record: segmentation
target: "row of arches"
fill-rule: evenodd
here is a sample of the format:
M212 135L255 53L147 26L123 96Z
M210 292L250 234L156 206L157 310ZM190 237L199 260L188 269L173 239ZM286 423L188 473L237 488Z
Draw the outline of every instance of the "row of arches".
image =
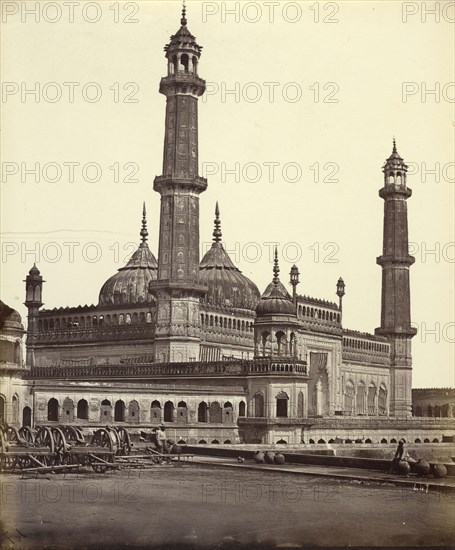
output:
M174 75L180 72L187 73L192 73L197 74L198 59L197 56L191 56L185 53L181 54L175 54L169 59L168 64L168 75Z
M18 395L14 394L11 400L11 416L7 412L7 402L6 398L2 395L0 395L0 425L8 424L17 425L19 424L20 407ZM22 425L27 426L31 426L32 414L31 408L28 406L24 406L22 413Z
M74 419L89 420L89 406L86 399L79 399L75 408L73 400L67 397L63 402L61 409L59 401L55 398L49 399L47 405L47 420L50 421L71 423ZM116 401L113 406L110 400L105 399L100 404L100 422L107 421L140 423L140 410L139 403L134 399L127 404L121 399ZM165 422L170 423L188 423L189 411L186 401L180 401L175 408L173 401L166 401L162 407L160 401L155 400L151 403L150 412L150 422L155 423ZM209 404L203 401L198 404L197 411L194 411L198 423L230 423L234 421L234 409L232 403L228 401L222 405L216 401ZM246 416L246 402L240 401L238 411L239 416Z
M287 418L291 416L289 395L286 392L282 391L275 396L275 409L274 413L277 418ZM258 392L254 395L253 404L254 409L253 414L254 417L266 417L265 398L263 392ZM297 418L302 418L305 416L304 401L304 394L300 391L297 397Z
M347 347L369 351L374 351L384 353L388 353L389 349L389 344L382 344L366 340L362 340L350 338L345 338L344 336L343 341L343 346Z
M74 328L87 328L103 326L120 325L140 325L152 323L152 312L141 312L114 314L86 316L67 317L52 319L38 319L38 331L43 332L58 330L66 330Z
M340 314L332 311L315 308L312 307L299 305L297 311L299 317L308 317L327 321L340 323L341 318Z
M297 339L295 333L291 332L287 334L281 330L274 333L274 334L266 330L261 332L259 341L256 344L256 354L260 352L262 356L280 356L295 357L297 354Z
M387 390L385 384L381 384L378 392L376 385L372 383L367 387L362 380L356 386L350 378L346 383L344 395L343 412L350 415L387 415Z
M201 324L204 326L216 327L220 328L236 330L244 332L252 332L253 330L254 323L248 321L215 315L201 313Z
M413 409L413 415L416 417L426 417L443 418L447 418L451 416L455 418L455 405L451 407L449 403L442 405L433 405L429 404L425 406L426 405L416 405Z
M353 444L351 443L360 444L370 444L375 442L370 438L362 439L364 438L347 438L345 439L337 437L335 438L330 438L326 440L322 438L318 439L319 440L309 438L308 443L311 444ZM379 443L384 444L397 444L397 438L392 438L389 440L386 438L382 438ZM437 438L427 438L429 437L423 439L423 443L438 443L441 441ZM414 443L418 444L422 443L422 438L415 438Z

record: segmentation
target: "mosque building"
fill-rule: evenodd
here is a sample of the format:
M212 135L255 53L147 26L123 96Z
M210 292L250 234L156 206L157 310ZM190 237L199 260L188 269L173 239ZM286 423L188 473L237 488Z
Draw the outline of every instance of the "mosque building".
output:
M153 189L161 195L158 255L149 250L145 203L143 208L139 245L126 265L113 274L100 289L98 305L44 309L45 281L35 264L24 279L28 313L25 363L21 356L21 339L25 333L19 314L1 303L1 421L17 425L76 424L89 430L108 424L121 424L138 431L164 422L170 438L187 443L303 443L328 442L335 439L389 442L407 430L410 438L425 438L423 422L409 423L412 412L412 370L411 341L417 330L411 326L409 274L414 258L408 254L407 201L412 191L407 185L407 167L393 142L393 151L382 168L384 183L378 194L384 201L383 251L376 261L382 268L381 321L373 335L343 328L342 302L346 287L341 277L336 284L337 303L298 294L299 270L293 265L289 276L290 292L280 276L279 259L276 250L271 281L263 293L236 266L222 245L220 209L216 204L212 246L200 260L199 199L209 182L198 174L198 98L205 92L205 81L199 76L201 49L188 27L184 8L180 28L165 48L167 71L158 89L166 98L166 110L162 175L156 176ZM442 439L448 428L433 423L430 437Z

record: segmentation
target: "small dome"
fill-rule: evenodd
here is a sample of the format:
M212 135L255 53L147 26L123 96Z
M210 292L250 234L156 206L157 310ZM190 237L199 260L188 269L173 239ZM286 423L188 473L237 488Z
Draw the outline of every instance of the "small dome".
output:
M283 294L280 288L277 285L270 293L268 296L262 296L260 301L256 308L256 312L258 316L273 315L289 315L296 316L296 308L294 303L290 299L290 298Z
M0 328L1 330L9 328L23 330L21 315L15 310L6 305L3 301L0 300Z
M31 269L30 268L29 275L34 275L39 276L40 274L40 272L36 266L36 264L35 263Z
M241 272L234 264L224 249L221 243L221 234L219 216L219 209L217 203L215 214L216 214L214 236L214 241L211 247L204 256L200 264L200 281L208 286L208 291L206 295L205 301L211 304L221 307L230 307L234 308L254 310L260 298L260 293L256 285Z
M157 261L147 244L146 212L144 204L141 234L142 241L138 248L133 254L127 264L105 282L99 294L99 305L130 304L136 304L150 301L148 291L149 282L156 279L158 266Z
M268 285L261 297L260 301L256 308L256 313L258 317L272 315L287 315L296 318L296 307L289 293L279 279L279 271L277 250L275 248L275 255L273 272L274 276L272 282Z
M393 148L392 152L390 156L386 161L383 168L383 171L390 170L407 170L408 166L404 162L403 158L397 153L396 142L393 138Z

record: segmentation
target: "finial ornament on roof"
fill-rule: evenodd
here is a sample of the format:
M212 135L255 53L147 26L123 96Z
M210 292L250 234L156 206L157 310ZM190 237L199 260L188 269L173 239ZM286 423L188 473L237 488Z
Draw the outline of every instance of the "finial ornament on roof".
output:
M183 0L182 9L182 13L181 24L182 26L186 26L187 24L186 13L186 9L185 0Z
M144 244L147 242L148 233L147 228L146 211L145 200L143 204L142 223L142 227L140 233L140 235Z
M394 135L393 140L393 153L396 153L397 152L396 145L396 140Z
M218 201L216 202L215 213L214 227L213 236L213 241L217 243L221 241L222 234L221 231L220 213L219 208Z
M279 273L280 271L278 261L278 254L277 247L275 247L274 263L273 272L274 276L273 279L273 283L275 286L278 285L279 281Z

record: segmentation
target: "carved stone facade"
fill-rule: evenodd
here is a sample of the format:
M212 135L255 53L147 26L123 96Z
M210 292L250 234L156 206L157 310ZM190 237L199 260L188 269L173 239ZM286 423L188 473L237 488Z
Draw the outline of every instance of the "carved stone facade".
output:
M212 247L199 262L199 196L207 188L207 181L198 175L198 98L204 93L205 83L198 75L201 48L188 30L185 14L180 28L166 47L167 75L160 81L160 92L166 96L166 116L162 174L154 179L154 188L161 196L158 262L148 247L144 207L140 243L131 260L103 285L98 305L42 310L42 277L34 265L26 279L26 305L28 309L27 362L32 371L18 385L24 388L18 409L32 406L32 423L75 422L89 429L108 423L124 423L136 431L163 421L172 438L192 443L204 441L311 443L338 437L378 439L382 423L387 423L387 440L393 439L395 417L406 418L411 411L411 339L414 333L410 323L409 268L413 260L408 254L406 199L412 194L406 186L406 167L395 147L384 168L384 188L379 192L385 203L383 255L377 259L383 270L381 326L374 335L343 329L342 303L345 287L341 277L335 285L339 303L298 295L298 266L291 268L292 297L278 277L279 270L277 257L273 279L261 296L257 288L234 264L222 246L219 211L216 206ZM13 407L11 391L4 399Z

